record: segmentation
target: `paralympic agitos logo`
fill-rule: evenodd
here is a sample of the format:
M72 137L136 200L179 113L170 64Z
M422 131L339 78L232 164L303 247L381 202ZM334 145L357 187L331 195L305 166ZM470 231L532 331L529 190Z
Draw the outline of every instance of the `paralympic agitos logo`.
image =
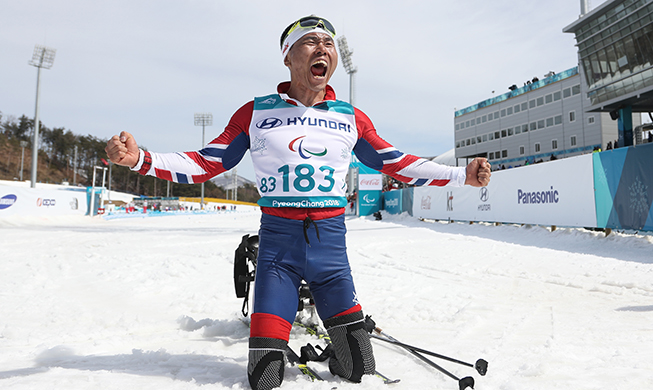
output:
M303 147L303 143L305 136L300 136L291 141L288 146L292 152L298 152L301 158L305 159L309 159L313 156L320 157L327 155L327 149L325 146L323 151L317 152L311 151Z

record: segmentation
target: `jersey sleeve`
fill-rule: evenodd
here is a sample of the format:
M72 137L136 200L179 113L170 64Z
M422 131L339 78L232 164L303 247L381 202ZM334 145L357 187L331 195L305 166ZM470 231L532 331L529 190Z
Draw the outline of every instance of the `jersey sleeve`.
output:
M253 111L253 102L249 102L240 108L232 117L222 133L216 138L209 142L203 149L196 151L169 153L158 153L141 150L139 161L133 170L145 175L153 176L178 183L190 184L204 182L234 167L239 163L249 147L249 128Z
M419 186L463 186L466 178L466 172L465 167L452 167L440 164L412 155L401 152L379 136L371 121L362 111L355 109L357 129L359 138L354 148L354 152L359 160L367 166L409 184Z

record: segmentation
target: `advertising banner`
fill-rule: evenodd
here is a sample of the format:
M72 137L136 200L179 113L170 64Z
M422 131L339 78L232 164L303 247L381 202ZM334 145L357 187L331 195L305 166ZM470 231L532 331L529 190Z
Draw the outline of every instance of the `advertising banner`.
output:
M358 178L358 189L359 189L357 198L358 204L358 212L360 216L370 215L380 210L382 201L382 174L359 174Z
M0 218L11 215L32 216L67 215L84 215L87 210L85 189L59 190L39 189L9 186L0 186Z
M382 174L359 174L359 190L370 190L374 191L378 190L382 190Z
M358 194L358 199L359 215L362 216L371 215L380 210L381 208L382 199L383 195L381 190L374 191L368 190L361 190Z
M653 230L653 162L653 144L645 144L634 147L621 148L593 154L596 192L597 227L642 230Z
M592 154L580 156L500 171L493 172L490 184L486 187L479 188L467 186L463 187L419 187L414 189L413 215L422 218L449 220L480 221L585 227L596 226L596 213L594 195Z
M400 214L402 211L402 206L403 190L393 190L395 191L390 191L383 193L384 206L384 210L391 214Z

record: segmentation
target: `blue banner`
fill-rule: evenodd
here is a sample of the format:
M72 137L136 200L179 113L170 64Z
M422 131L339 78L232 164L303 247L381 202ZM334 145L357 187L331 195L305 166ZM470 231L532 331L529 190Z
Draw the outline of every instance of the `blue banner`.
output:
M653 210L651 206L653 202L653 144L646 144L633 147L615 149L593 154L597 227L608 228L642 230L653 230Z
M378 190L362 190L358 192L359 211L359 215L362 216L371 215L381 209L381 205L383 196L382 191Z
M393 190L395 191L390 191L383 193L384 206L384 210L391 214L399 214L404 210L402 210L403 190Z

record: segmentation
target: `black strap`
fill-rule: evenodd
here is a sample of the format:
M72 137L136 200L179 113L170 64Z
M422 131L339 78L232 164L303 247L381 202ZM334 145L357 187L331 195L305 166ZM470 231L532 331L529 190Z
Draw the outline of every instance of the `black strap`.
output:
M309 361L314 361L321 362L325 361L331 357L335 356L335 350L334 352L331 344L327 344L326 349L319 346L316 347L322 351L319 355L313 346L310 343L300 348L300 352L301 354L300 359L300 363L305 364Z

